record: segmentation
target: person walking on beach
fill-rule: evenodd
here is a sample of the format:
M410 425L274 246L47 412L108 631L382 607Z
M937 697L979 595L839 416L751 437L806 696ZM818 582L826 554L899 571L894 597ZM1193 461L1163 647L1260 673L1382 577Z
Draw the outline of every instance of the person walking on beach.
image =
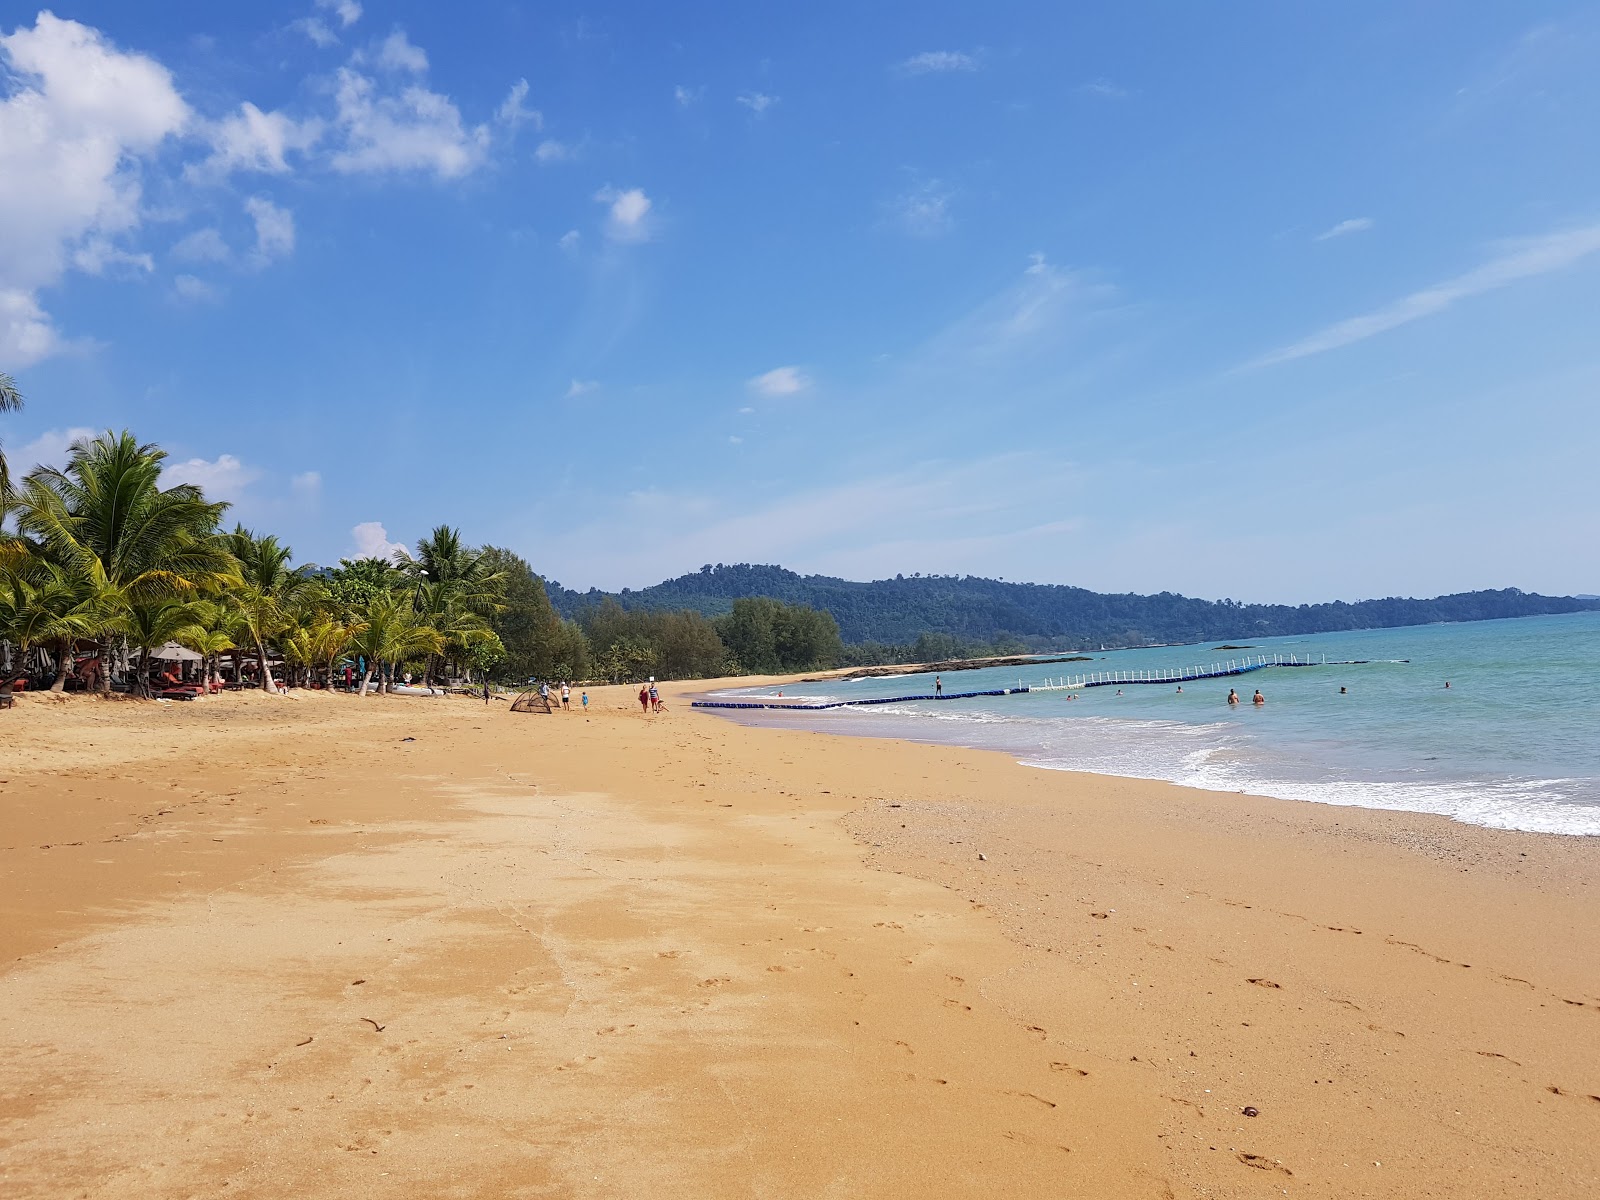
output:
M482 698L486 706L490 703L491 694L490 685L486 679L481 688Z
M586 714L589 703L589 698L585 689L581 695L581 702L582 708L585 713Z
M570 711L570 688L567 681L563 681L560 688L561 706L563 710Z
M638 697L643 712L648 715L650 708L650 684L643 684L641 687Z
M1256 689L1253 698L1253 704L1256 706L1262 706L1266 703L1265 698L1259 689Z
M539 694L546 707L544 711L549 711L550 693L548 682L545 681L540 683Z
M648 693L650 707L652 712L658 713L662 710L662 706L658 690L653 677L652 677L649 684Z
M936 675L935 684L935 696L942 698L942 681L941 677Z

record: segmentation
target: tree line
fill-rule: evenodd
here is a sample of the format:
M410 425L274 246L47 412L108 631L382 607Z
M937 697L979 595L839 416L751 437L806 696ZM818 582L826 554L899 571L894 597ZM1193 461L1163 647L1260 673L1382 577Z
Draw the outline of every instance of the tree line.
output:
M849 655L877 656L890 663L1018 652L1186 643L1574 612L1600 608L1593 598L1545 596L1509 589L1479 591L1421 599L1399 597L1291 606L1196 599L1172 592L1106 594L1075 586L1020 583L970 576L913 574L866 582L798 573L772 565L708 564L696 571L644 589L622 591L613 597L627 609L694 609L714 619L729 612L736 597L762 595L827 611L837 619ZM607 593L574 591L553 583L550 596L560 611L571 612L603 602ZM948 637L964 650L953 655L928 656L914 648L925 635Z
M834 663L842 650L837 625L829 614L764 598L743 598L715 622L695 611L631 611L605 600L565 618L551 604L542 579L509 548L467 545L458 531L444 525L393 559L344 559L336 567L294 564L291 549L272 535L222 524L228 504L209 500L195 484L161 485L165 451L124 431L76 441L63 467L39 466L14 482L0 456L0 679L7 689L26 674L49 672L58 691L74 676L109 692L116 664L136 661L129 686L149 694L152 656L172 643L198 654L207 680L219 680L225 668L267 690L283 683L329 687L348 673L363 695L413 674L426 687L438 680L626 680L805 670ZM18 407L14 386L0 375L0 408Z

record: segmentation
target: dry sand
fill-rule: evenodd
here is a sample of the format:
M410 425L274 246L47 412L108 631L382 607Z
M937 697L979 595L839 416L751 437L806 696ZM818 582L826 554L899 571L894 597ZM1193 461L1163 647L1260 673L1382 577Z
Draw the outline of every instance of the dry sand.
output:
M1427 818L1339 809L1028 769L994 754L735 726L681 703L647 720L624 689L593 689L590 715L523 716L462 699L229 696L173 706L24 696L0 727L0 1196L23 1197L1255 1197L1592 1197L1600 1187L1600 841L1488 832Z

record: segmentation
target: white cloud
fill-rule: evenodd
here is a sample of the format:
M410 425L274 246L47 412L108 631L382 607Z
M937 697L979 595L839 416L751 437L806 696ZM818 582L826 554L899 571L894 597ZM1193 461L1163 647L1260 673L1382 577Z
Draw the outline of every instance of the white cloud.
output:
M63 430L50 430L23 446L11 456L13 477L39 466L61 468L66 464L70 447L74 442L95 437L98 431L85 427L74 427Z
M524 124L529 124L536 130L543 127L543 115L538 110L527 108L524 103L529 91L529 85L526 79L519 79L511 88L506 98L497 110L495 120L513 130Z
M742 444L744 439L736 435L729 435L728 439L729 443L735 445Z
M315 119L298 122L279 111L264 112L248 101L241 104L238 112L207 125L205 133L213 148L211 156L202 163L188 165L184 174L190 178L219 177L239 170L278 174L290 170L286 155L291 151L306 152L322 137L324 123Z
M560 249L568 253L575 253L581 245L581 235L578 230L574 229L568 231L559 238L557 244Z
M904 232L912 236L929 238L944 235L954 228L954 220L950 212L951 195L938 180L930 180L917 185L888 204L891 222Z
M1600 251L1600 223L1502 244L1502 253L1468 272L1406 296L1377 310L1338 322L1307 337L1252 361L1247 367L1261 367L1291 361L1347 346L1412 322L1441 313L1458 302L1532 278L1567 268Z
M1104 99L1124 99L1129 97L1132 93L1128 90L1102 77L1082 84L1077 90L1081 93Z
M290 28L302 33L317 47L325 49L338 44L339 39L323 21L314 17L307 17L291 22Z
M753 406L743 406L738 409L739 414L750 414L756 412Z
M741 93L736 98L736 102L748 108L758 116L763 115L767 109L779 102L779 97L759 92Z
M80 249L96 244L107 247L139 227L141 193L138 160L154 154L163 142L185 128L191 116L165 68L148 57L119 51L95 29L41 11L33 28L22 27L0 38L0 59L9 70L10 93L0 104L0 322L0 351L11 368L26 366L60 349L65 344L38 303L37 291L57 283ZM80 265L105 265L110 260L105 253L88 250Z
M955 51L928 51L914 55L898 64L897 69L900 73L910 75L950 72L972 72L978 69L978 61L973 55Z
M322 478L319 472L313 470L296 474L291 477L290 484L291 493L302 502L311 503L320 498L322 485Z
M1316 236L1314 240L1323 241L1369 230L1374 227L1375 222L1371 218L1361 217L1343 220Z
M293 251L295 240L293 216L289 210L279 207L264 197L255 196L247 199L243 206L255 224L256 236L255 259L258 265L263 265L274 259L285 257Z
M409 551L405 544L389 541L385 527L381 522L372 521L357 524L351 530L354 546L353 558L376 557L388 561Z
M231 257L231 251L218 230L212 227L206 227L189 233L172 247L171 254L177 260L190 262L225 262Z
M594 200L608 206L606 235L614 241L632 243L648 241L652 232L650 216L652 203L641 188L621 190L608 186L595 193Z
M704 87L691 88L683 85L676 85L674 89L674 99L681 107L687 107L698 101L704 94Z
M234 455L222 454L214 462L197 458L167 465L161 472L161 485L166 488L182 484L192 484L200 487L208 500L217 501L237 502L250 484L261 477L261 470L246 465Z
M569 400L581 397L597 390L600 386L599 381L573 379L563 398Z
M355 0L316 0L317 7L330 12L338 18L342 27L348 28L360 18L363 12L362 5Z
M811 386L812 381L795 366L780 366L747 381L747 386L754 392L764 397L775 398L791 396L806 390Z
M14 289L0 288L0 361L23 366L36 362L60 351L66 344L32 292Z
M380 44L377 56L377 65L382 69L420 73L427 72L429 64L426 53L420 48L411 43L404 31L395 30Z
M220 291L212 285L191 274L178 274L173 281L173 290L181 300L197 303L216 301L221 297Z
M88 274L101 275L120 273L142 274L152 271L154 267L153 257L147 253L136 253L122 250L103 237L91 237L75 250L72 257L72 265Z
M573 151L570 146L555 139L544 139L534 151L534 158L542 165L548 165L569 160L573 157Z
M344 138L344 147L331 159L334 169L345 172L425 170L445 179L460 178L486 162L489 137L486 126L464 127L458 108L446 97L413 83L393 93L380 91L374 80L347 66L338 71L336 94L337 124Z

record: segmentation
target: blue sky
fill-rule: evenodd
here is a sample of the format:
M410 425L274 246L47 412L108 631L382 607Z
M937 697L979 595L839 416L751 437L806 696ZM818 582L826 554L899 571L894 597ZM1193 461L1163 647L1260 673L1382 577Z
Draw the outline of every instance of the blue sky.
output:
M125 426L171 450L171 478L199 481L316 562L415 539L441 521L510 548L568 586L638 587L710 562L764 561L862 579L921 570L1288 602L1504 586L1598 592L1600 402L1600 3L1090 4L470 4L336 0L250 5L118 2L0 7L0 358L30 402L0 430L15 468L58 458L72 431Z

